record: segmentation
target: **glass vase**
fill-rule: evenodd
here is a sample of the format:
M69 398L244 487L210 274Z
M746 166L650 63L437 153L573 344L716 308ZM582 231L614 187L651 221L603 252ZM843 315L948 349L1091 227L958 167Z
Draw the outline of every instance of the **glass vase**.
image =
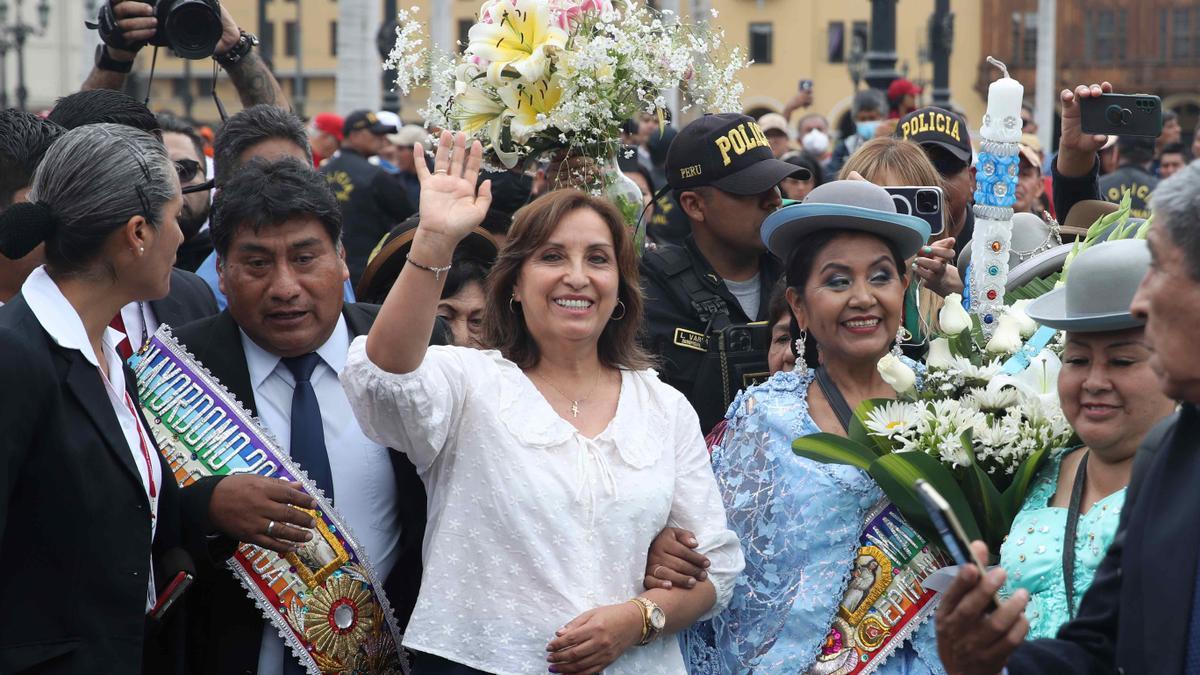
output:
M604 198L616 206L622 217L633 241L636 253L640 256L645 246L646 223L643 217L644 203L640 187L621 170L618 159L622 149L620 145L608 144L584 151L574 149L557 151L551 155L546 174L550 189L578 189L595 196Z

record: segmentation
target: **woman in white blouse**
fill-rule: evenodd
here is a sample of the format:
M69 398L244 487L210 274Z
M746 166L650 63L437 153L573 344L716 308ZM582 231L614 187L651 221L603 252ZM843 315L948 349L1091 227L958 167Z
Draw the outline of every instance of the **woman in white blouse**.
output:
M680 394L658 380L635 341L642 312L635 249L613 205L576 191L553 192L519 211L489 281L485 324L487 351L453 347L427 347L445 271L456 245L483 217L490 201L490 182L475 190L482 148L443 133L432 174L418 162L422 193L420 223L408 260L367 338L354 341L342 380L364 431L377 441L406 453L423 476L430 498L421 592L403 643L418 654L416 673L684 673L676 640L654 638L680 630L724 607L743 562L739 542L727 525L695 413ZM712 560L705 580L691 588L641 590L647 548L666 525L694 528L700 549Z

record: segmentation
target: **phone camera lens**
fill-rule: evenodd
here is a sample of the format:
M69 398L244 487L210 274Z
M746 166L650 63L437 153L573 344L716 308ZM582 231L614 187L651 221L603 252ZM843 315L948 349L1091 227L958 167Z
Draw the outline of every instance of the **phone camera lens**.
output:
M922 190L917 192L916 197L916 205L917 213L929 214L937 212L938 208L938 196L936 191L930 190Z

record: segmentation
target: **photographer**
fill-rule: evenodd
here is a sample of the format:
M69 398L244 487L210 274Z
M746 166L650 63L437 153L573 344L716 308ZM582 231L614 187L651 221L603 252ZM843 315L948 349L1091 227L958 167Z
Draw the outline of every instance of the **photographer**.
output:
M122 89L139 50L156 38L158 25L153 4L131 0L108 0L108 4L101 8L101 38L104 43L98 47L94 67L82 86L82 90L97 89ZM243 106L247 108L257 104L270 104L289 110L291 106L278 82L264 61L254 48L258 43L257 37L240 29L224 5L219 7L222 32L211 57L225 70L236 89ZM106 32L107 26L115 29Z

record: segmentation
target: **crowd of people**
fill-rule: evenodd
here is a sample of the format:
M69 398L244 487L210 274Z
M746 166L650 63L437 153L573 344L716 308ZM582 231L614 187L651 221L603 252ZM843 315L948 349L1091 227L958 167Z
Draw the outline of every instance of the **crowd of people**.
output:
M1011 262L1013 267L1070 241L1129 194L1134 218L1152 218L1148 240L1109 241L1079 253L1064 285L1029 306L1032 319L1066 333L1056 393L1079 444L1056 449L1037 474L1000 551L973 544L991 570L962 565L928 618L871 633L863 619L881 593L878 563L859 552L870 522L904 523L867 472L796 456L797 437L851 433L851 412L863 401L898 397L876 366L883 357L920 358L951 294L963 294L971 253L976 144L962 112L920 105L922 90L906 80L856 94L838 134L811 106L812 82L779 114L708 114L679 127L650 114L625 124L620 169L641 189L648 237L639 251L621 212L603 197L559 186L552 161L492 171L479 141L370 109L300 120L249 37L226 11L215 56L244 104L212 133L120 93L137 50L156 30L151 5L117 0L111 6L124 40L102 47L92 75L44 116L0 110L0 377L7 385L0 409L0 673L296 673L300 672L549 673L995 673L1200 672L1200 545L1193 445L1200 363L1189 355L1200 311L1200 171L1171 112L1158 139L1085 135L1080 101L1113 91L1107 82L1061 92L1061 144L1049 155L1037 144L1031 108L1023 112ZM226 565L248 546L278 561L307 547L319 530L321 503L337 511L394 609L406 650L371 668L304 658ZM162 327L272 435L315 487L237 471L177 484L178 468L161 453L128 363ZM942 196L940 224L900 211L888 187L935 186ZM181 568L196 581L171 607L163 605ZM858 663L852 645L877 639L887 655ZM337 613L324 630L352 634Z

